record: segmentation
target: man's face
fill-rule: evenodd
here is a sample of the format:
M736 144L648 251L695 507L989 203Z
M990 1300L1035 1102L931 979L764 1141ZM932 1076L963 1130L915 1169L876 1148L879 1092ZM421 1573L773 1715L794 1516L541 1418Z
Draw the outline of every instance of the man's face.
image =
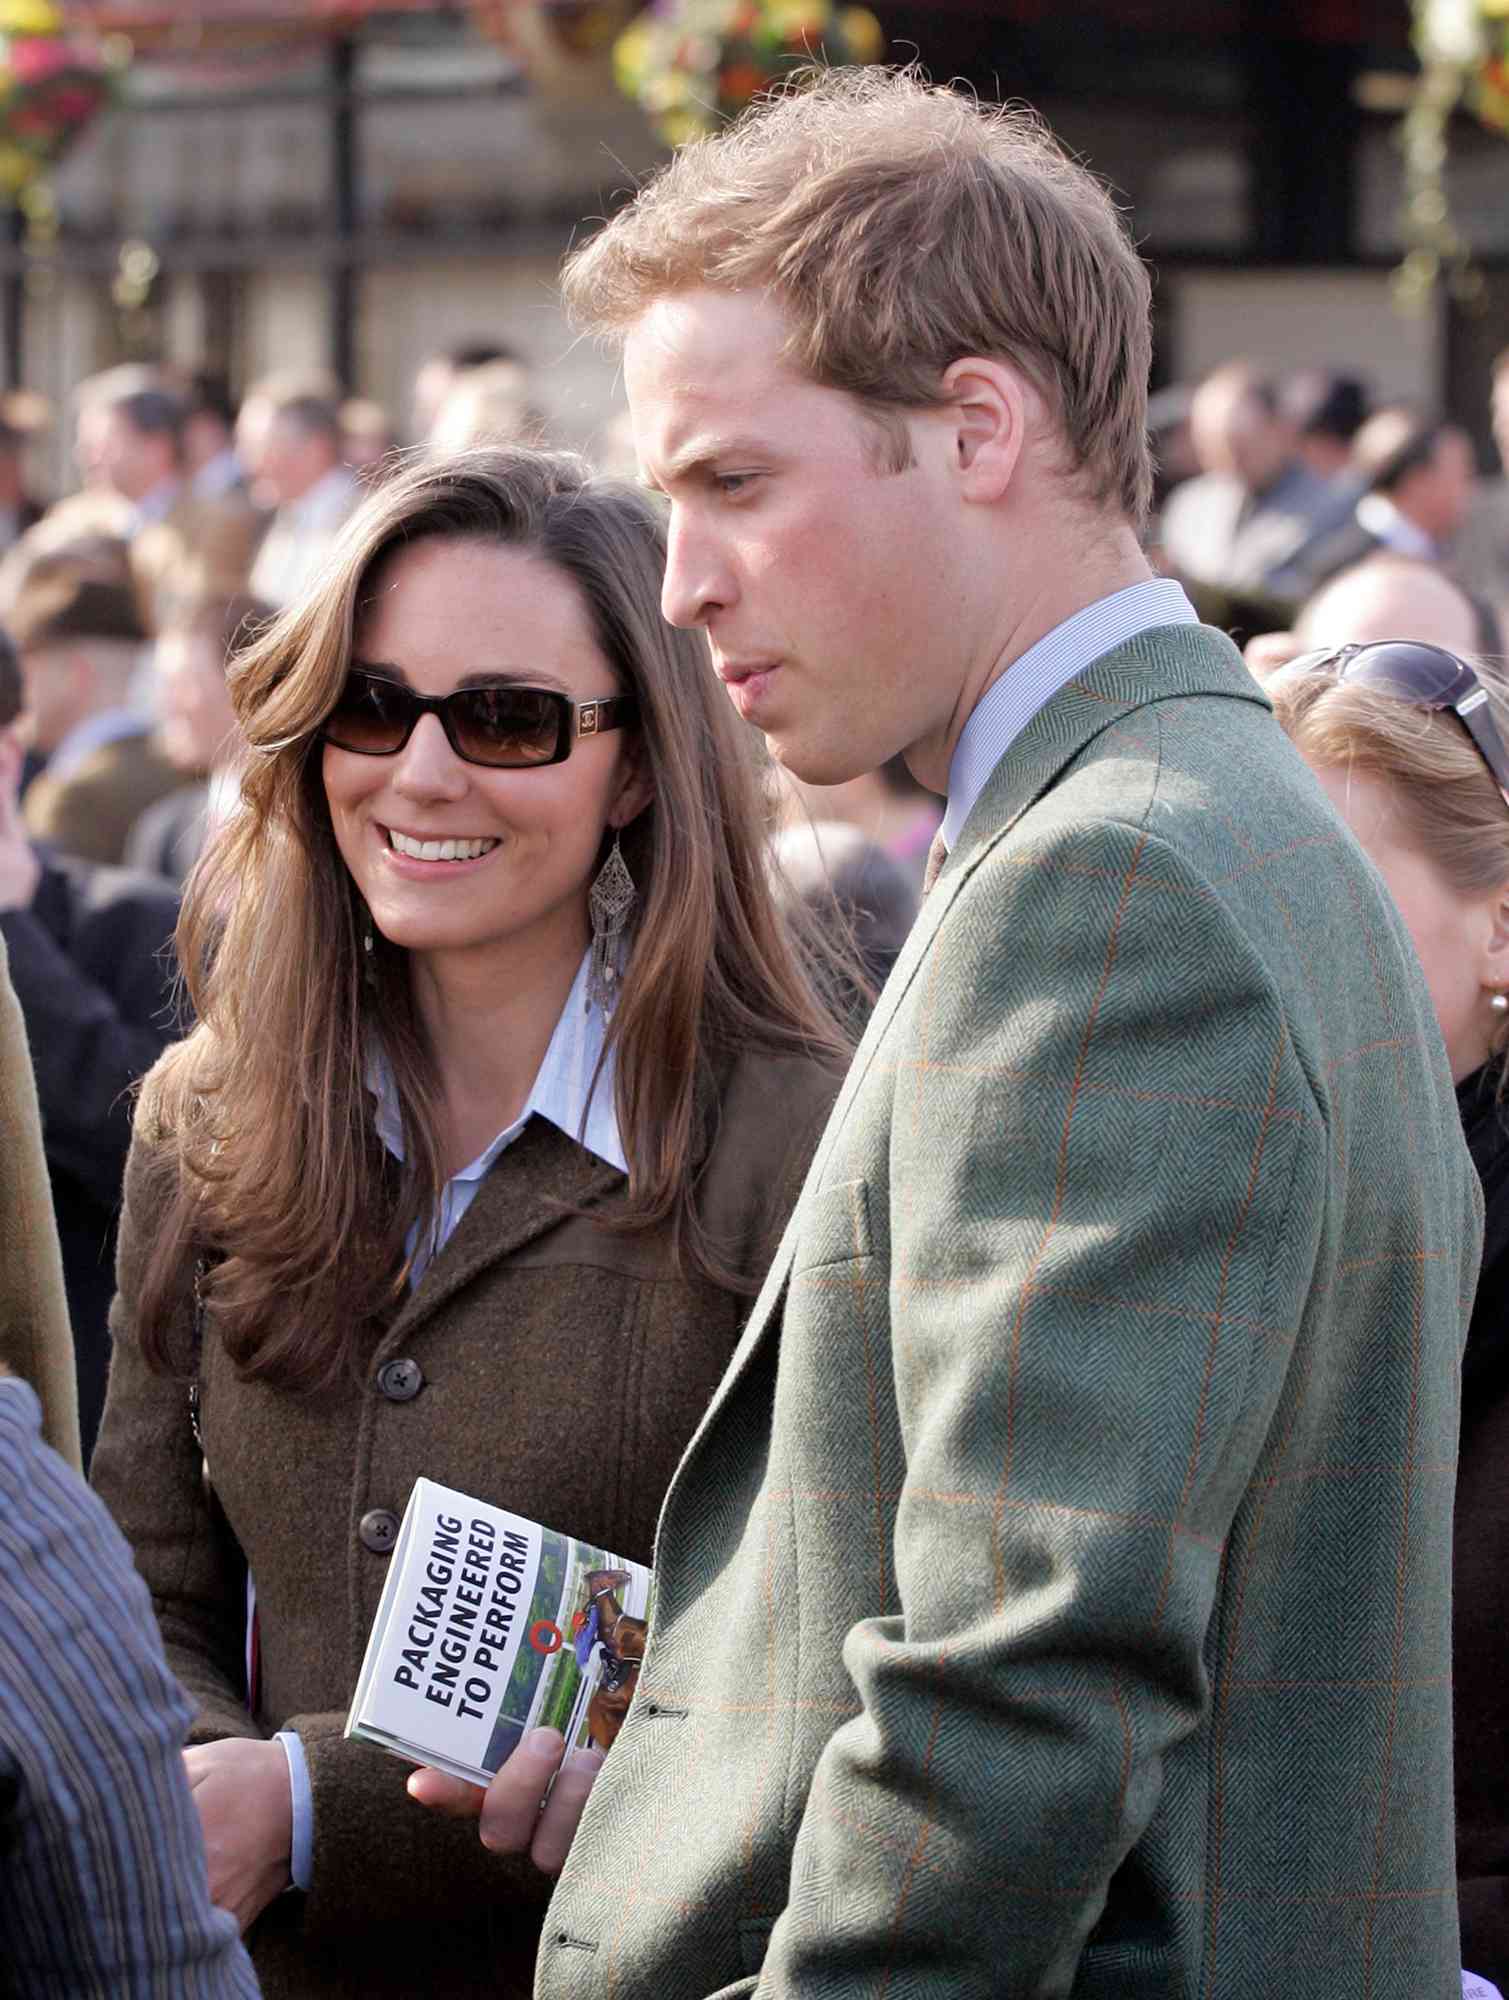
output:
M167 438L138 430L120 409L106 407L80 412L76 453L88 484L108 488L134 503L140 501L173 472L173 451Z
M1272 481L1292 453L1293 438L1290 429L1266 408L1260 397L1237 385L1211 384L1198 391L1191 408L1190 427L1196 458L1204 470L1229 474L1253 491L1260 491Z
M1509 365L1504 365L1494 378L1491 401L1491 416L1494 441L1505 473L1509 476Z
M74 726L91 712L87 677L76 657L65 647L46 647L28 650L19 656L25 697L19 726L25 739L44 755L49 755Z
M716 669L741 717L763 730L773 756L799 777L818 784L841 783L948 727L965 670L959 506L947 470L952 447L946 418L933 411L904 417L916 461L902 474L887 471L886 442L852 397L803 378L781 358L789 323L771 300L701 290L659 299L632 327L625 348L625 379L639 461L647 478L670 498L669 551L662 606L669 623L706 630Z
M1426 531L1442 542L1449 541L1459 530L1468 510L1475 478L1475 463L1471 444L1464 433L1448 429L1441 432L1429 463L1421 469L1416 500L1416 510Z
M267 428L256 467L256 477L277 506L287 505L298 500L323 478L336 460L324 437L307 431L289 416L275 415Z

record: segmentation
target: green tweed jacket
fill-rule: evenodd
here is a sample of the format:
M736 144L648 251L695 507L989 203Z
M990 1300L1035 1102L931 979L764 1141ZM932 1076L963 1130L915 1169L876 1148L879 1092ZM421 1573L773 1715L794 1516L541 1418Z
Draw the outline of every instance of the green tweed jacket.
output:
M1449 1586L1458 1363L1479 1256L1482 1210L1425 984L1385 889L1324 801L1228 642L1202 627L1151 632L1109 653L1046 704L993 774L878 1003L745 1336L671 1487L658 1530L652 1637L636 1703L594 1793L548 1915L536 1993L658 2000L717 1994L1219 2000L1446 2000L1459 1989L1452 1835Z
M45 1440L76 1468L81 1463L74 1355L35 1084L24 1019L10 979L4 940L0 937L0 1367L26 1378L41 1399Z

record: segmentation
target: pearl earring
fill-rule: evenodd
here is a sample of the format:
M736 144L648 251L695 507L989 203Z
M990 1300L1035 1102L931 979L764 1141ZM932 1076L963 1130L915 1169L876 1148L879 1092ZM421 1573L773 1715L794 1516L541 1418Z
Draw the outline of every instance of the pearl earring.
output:
M1509 996L1502 991L1494 991L1490 998L1490 1008L1497 1013L1502 1014L1509 1011Z

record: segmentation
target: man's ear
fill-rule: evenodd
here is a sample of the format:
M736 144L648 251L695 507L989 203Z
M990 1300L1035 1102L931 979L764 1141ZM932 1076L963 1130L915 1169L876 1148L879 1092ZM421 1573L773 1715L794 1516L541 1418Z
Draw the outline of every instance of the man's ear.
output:
M966 499L986 503L1001 498L1009 486L1022 454L1031 391L1017 371L1004 364L984 357L967 357L952 364L942 377L943 411L951 427L961 491Z

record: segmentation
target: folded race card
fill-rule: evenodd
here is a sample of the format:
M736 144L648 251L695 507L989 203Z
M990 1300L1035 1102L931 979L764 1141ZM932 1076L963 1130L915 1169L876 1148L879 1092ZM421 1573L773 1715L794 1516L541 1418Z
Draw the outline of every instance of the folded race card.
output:
M651 1572L644 1566L422 1478L410 1496L344 1734L484 1786L526 1732L540 1725L558 1728L570 1747L592 1743L609 1748L631 1700L644 1647Z

